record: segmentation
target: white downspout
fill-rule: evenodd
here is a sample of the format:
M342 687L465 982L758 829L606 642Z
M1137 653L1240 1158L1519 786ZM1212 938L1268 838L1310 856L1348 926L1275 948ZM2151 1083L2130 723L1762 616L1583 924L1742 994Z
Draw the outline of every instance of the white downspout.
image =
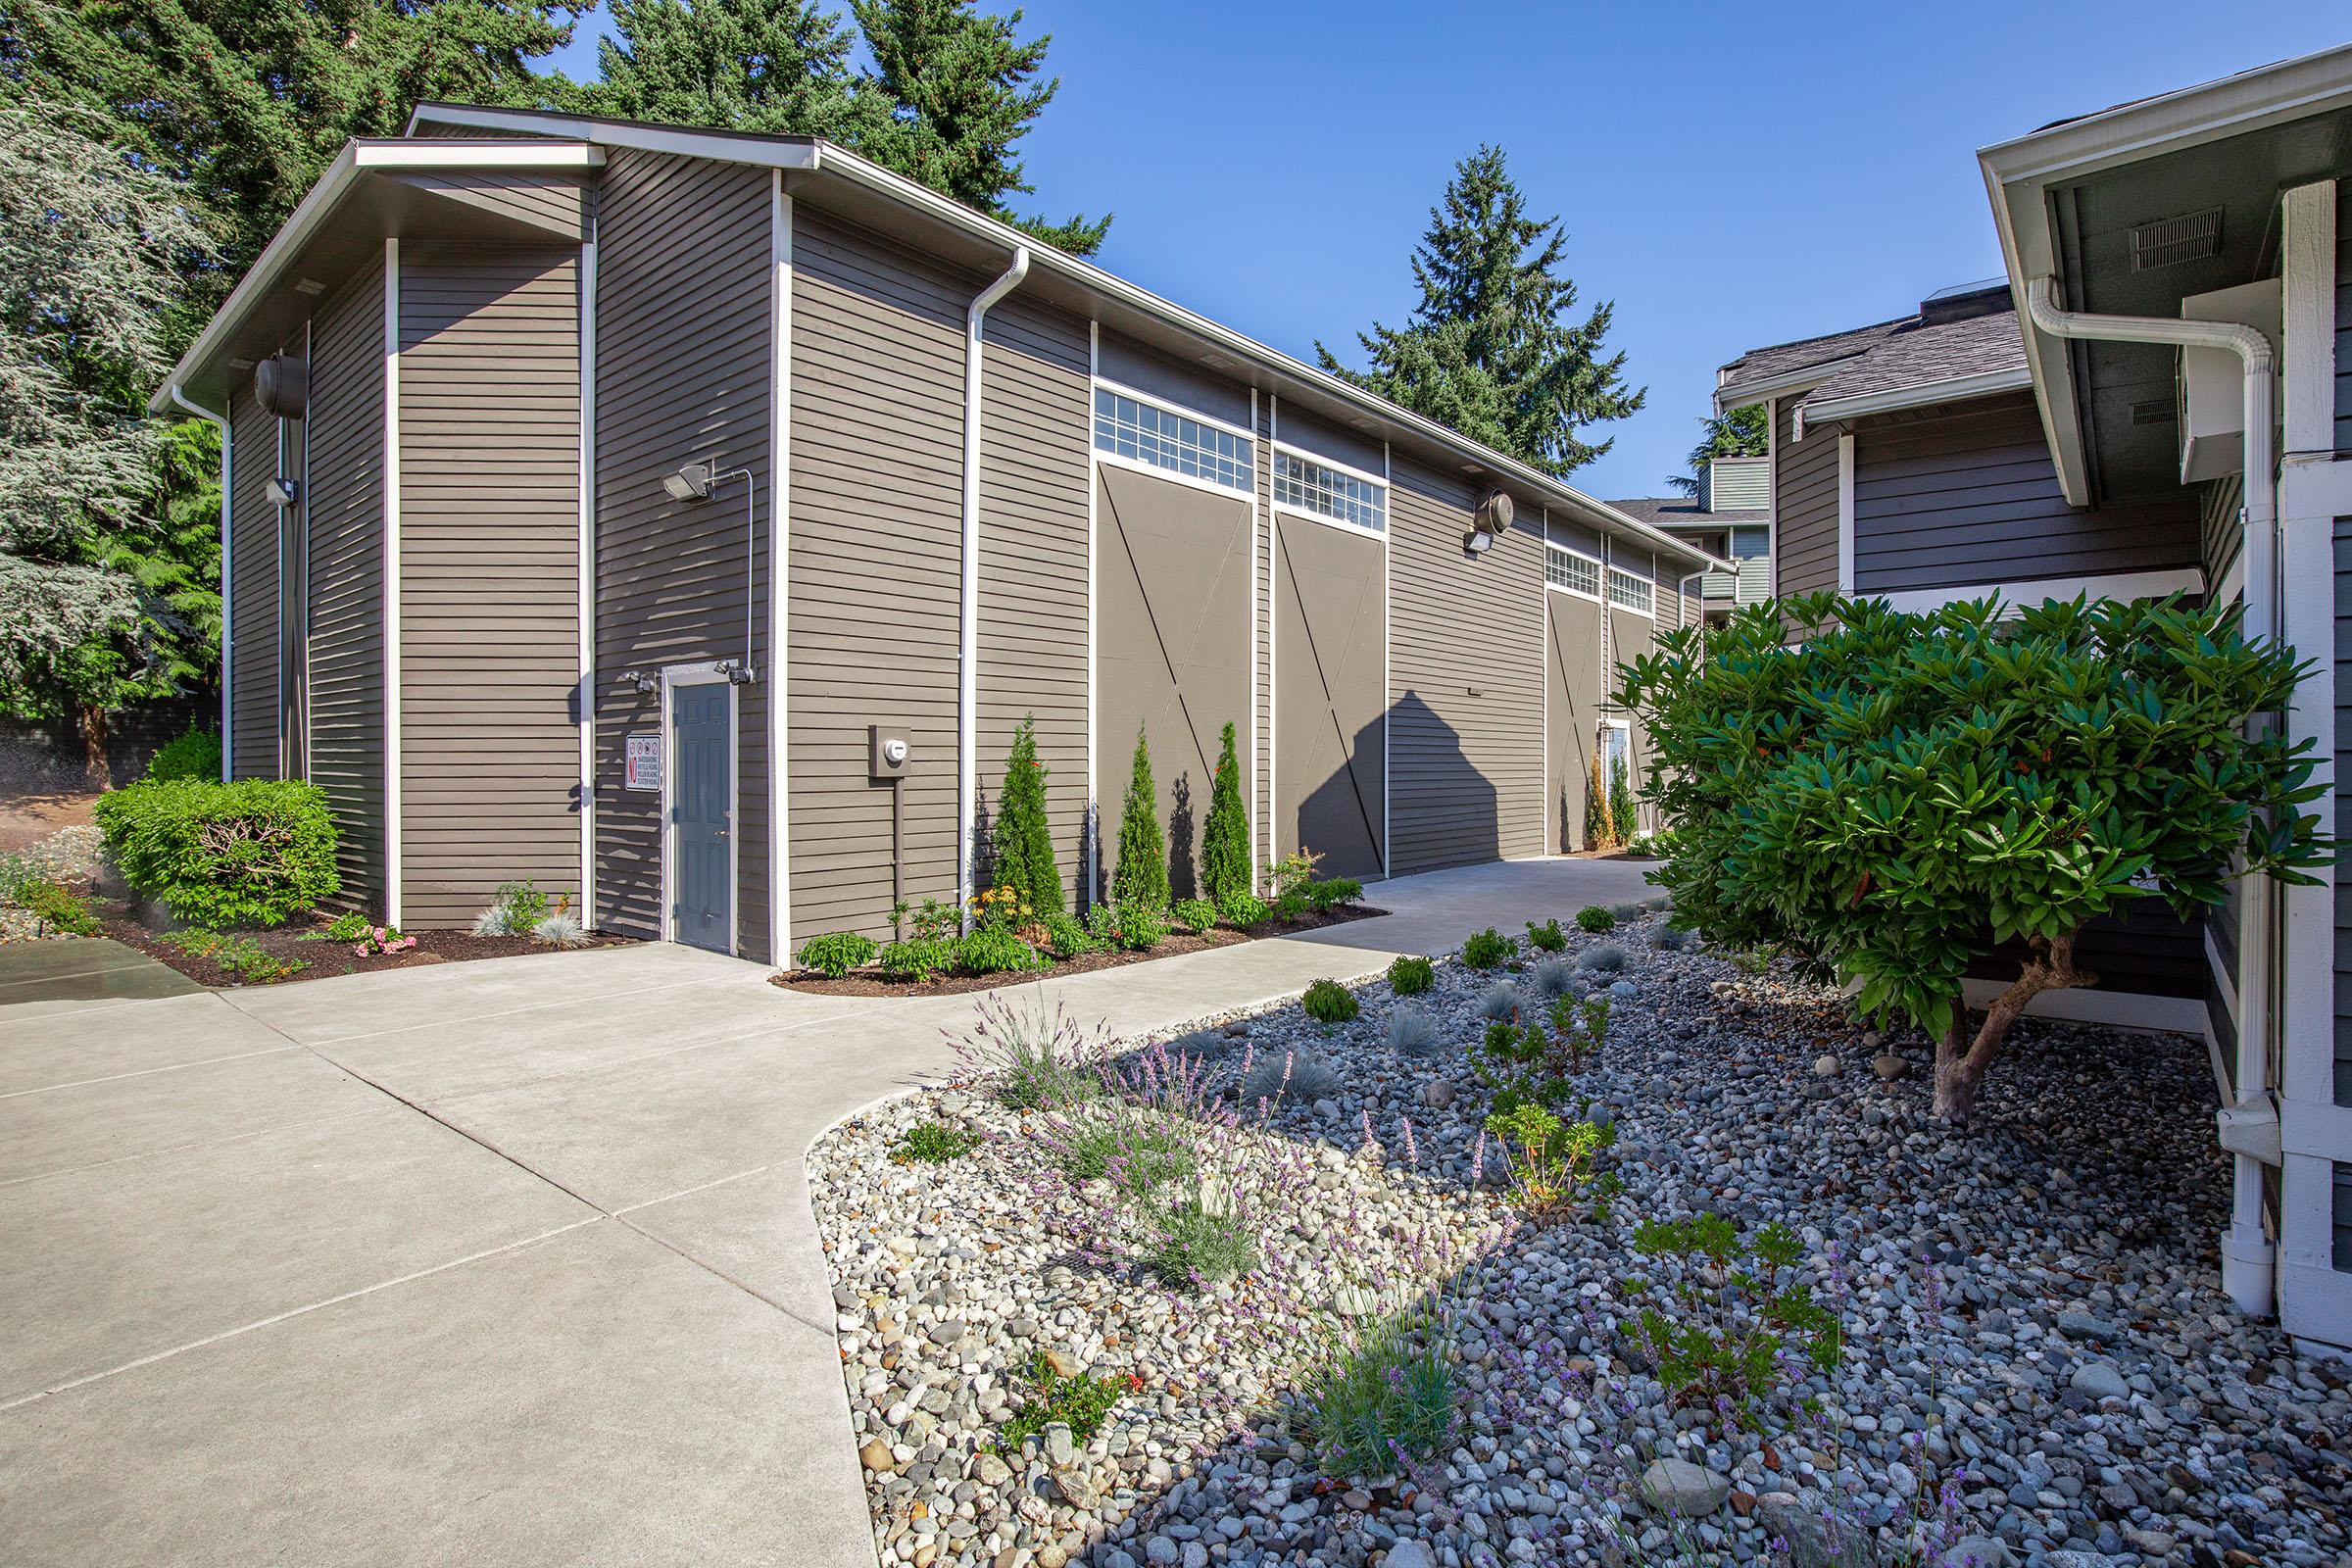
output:
M979 293L967 309L964 359L963 455L961 513L960 629L958 656L957 904L963 919L969 919L977 780L977 698L982 406L983 330L986 313L1026 277L1032 255L1026 246L1015 247L1008 269Z
M2281 623L2275 440L2276 352L2261 330L2242 323L2097 315L2062 310L2056 303L2054 279L2037 276L2028 284L2028 306L2034 325L2056 337L2222 349L2237 354L2243 368L2243 476L2244 633L2251 639L2276 640ZM2250 872L2241 880L2244 892L2238 949L2237 1104L2224 1111L2224 1146L2235 1150L2232 1216L2222 1243L2224 1287L2240 1312L2269 1317L2274 1309L2274 1249L2263 1229L2264 1160L2230 1135L2231 1112L2274 1128L2269 1080L2274 1010L2275 884L2269 876ZM2267 1142L2276 1158L2275 1131Z
M230 423L225 414L216 414L187 400L176 381L166 388L171 402L188 413L215 424L220 432L220 568L221 624L220 638L221 694L220 700L221 780L229 780L232 766L231 722L231 491L233 439Z

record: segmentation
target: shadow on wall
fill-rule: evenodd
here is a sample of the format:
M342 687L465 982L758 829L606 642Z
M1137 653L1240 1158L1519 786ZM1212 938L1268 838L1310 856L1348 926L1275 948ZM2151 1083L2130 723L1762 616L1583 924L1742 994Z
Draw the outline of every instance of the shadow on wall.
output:
M1499 831L1499 796L1494 784L1464 751L1459 731L1413 690L1396 699L1382 719L1358 729L1350 750L1356 765L1339 768L1302 797L1296 821L1283 824L1290 848L1301 841L1326 856L1318 869L1323 876L1379 877L1496 859L1505 854ZM1384 741L1389 767L1383 796L1382 763ZM1384 863L1383 837L1395 864Z
M1182 901L1200 896L1195 859L1196 824L1190 772L1176 774L1171 784L1172 806L1167 828L1170 896L1172 901Z

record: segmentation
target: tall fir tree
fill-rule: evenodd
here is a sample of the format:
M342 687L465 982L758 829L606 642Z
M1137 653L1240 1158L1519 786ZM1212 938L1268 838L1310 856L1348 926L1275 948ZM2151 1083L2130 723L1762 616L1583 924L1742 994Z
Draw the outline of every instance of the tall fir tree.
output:
M1645 390L1626 387L1623 352L1603 356L1614 304L1600 303L1580 323L1573 319L1579 289L1559 269L1567 239L1556 219L1534 220L1498 147L1485 146L1460 162L1410 262L1421 300L1404 327L1375 325L1357 338L1370 363L1361 371L1344 365L1320 342L1316 349L1325 368L1548 473L1565 474L1608 451L1612 441L1586 442L1579 430L1629 416L1644 405Z
M1702 436L1688 455L1689 473L1668 476L1667 483L1683 496L1695 497L1699 492L1701 476L1712 460L1722 457L1765 456L1771 448L1764 404L1737 408L1724 415L1701 418Z
M1585 815L1584 850L1600 852L1613 846L1615 834L1604 761L1599 752L1595 751L1590 760Z
M1223 726L1220 752L1215 768L1210 805L1204 824L1200 861L1203 896L1220 906L1251 890L1251 870L1248 824L1241 787L1235 724L1228 722Z
M1049 771L1038 760L1033 714L1017 727L1009 753L993 832L993 886L1018 890L1035 920L1066 911L1062 882L1053 848L1047 813L1046 780Z
M1111 882L1111 901L1116 906L1160 909L1166 907L1170 895L1166 842L1157 814L1157 794L1145 729L1140 723L1130 779L1124 799L1118 840L1118 856Z
M855 145L881 131L891 118L883 101L859 91L849 58L856 39L838 12L826 11L813 0L612 0L613 34L599 42L601 81L553 88L554 97L583 112L663 122L824 136Z
M1014 149L1059 89L1059 78L1039 79L1053 35L1019 38L1020 9L999 17L979 11L974 0L852 0L852 8L876 66L868 82L895 107L886 126L859 147L883 163L965 204L1003 218L1060 250L1085 257L1098 251L1112 220L1076 215L1060 220L1015 215L1006 198L1034 193Z

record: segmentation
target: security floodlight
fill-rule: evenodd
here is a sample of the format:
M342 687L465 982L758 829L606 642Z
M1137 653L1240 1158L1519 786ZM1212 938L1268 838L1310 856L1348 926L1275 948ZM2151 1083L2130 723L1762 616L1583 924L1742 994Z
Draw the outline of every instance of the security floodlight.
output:
M293 507L299 498L299 481L281 476L272 476L265 482L265 491L267 498L273 507L281 510Z
M1482 555L1492 548L1495 535L1482 530L1472 530L1465 536L1464 545L1467 552L1474 556Z
M662 479L663 488L672 499L681 502L698 502L710 499L714 485L714 466L710 462L689 464Z

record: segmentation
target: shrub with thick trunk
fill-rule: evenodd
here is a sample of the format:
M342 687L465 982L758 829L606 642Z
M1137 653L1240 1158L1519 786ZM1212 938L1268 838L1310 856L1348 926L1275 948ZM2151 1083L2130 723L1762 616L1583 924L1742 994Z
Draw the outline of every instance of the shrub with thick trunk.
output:
M273 926L340 890L335 856L337 837L322 790L299 781L249 779L225 783L181 779L139 783L99 797L93 812L109 853L134 890L163 904L179 919L205 927Z
M2179 603L2051 602L2018 611L1987 600L1915 613L1826 593L1742 611L1701 642L1694 628L1660 634L1658 651L1628 664L1622 699L1647 719L1649 792L1670 827L1660 880L1673 892L1678 920L1731 946L1778 946L1854 985L1866 1012L1914 1022L1938 1041L1935 1104L1939 1115L1964 1120L2014 1021L2041 991L2097 984L2076 961L2076 942L2086 922L2157 897L2182 916L2223 902L2228 879L2249 872L2299 883L2335 849L2302 806L2320 797L2307 748L2249 718L2283 711L2303 671L2290 651L2243 639L2235 609L2194 609ZM2024 954L2014 979L1972 1030L1961 983L1971 965L2012 948Z

